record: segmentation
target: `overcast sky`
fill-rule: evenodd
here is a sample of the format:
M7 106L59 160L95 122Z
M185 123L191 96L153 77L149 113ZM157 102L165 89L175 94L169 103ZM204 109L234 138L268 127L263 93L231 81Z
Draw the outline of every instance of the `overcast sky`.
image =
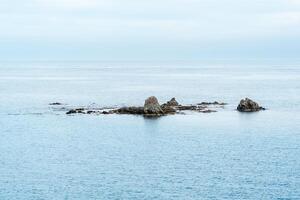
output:
M270 59L274 58L293 59L300 59L300 0L164 0L16 0L0 0L0 60L190 60L213 59Z

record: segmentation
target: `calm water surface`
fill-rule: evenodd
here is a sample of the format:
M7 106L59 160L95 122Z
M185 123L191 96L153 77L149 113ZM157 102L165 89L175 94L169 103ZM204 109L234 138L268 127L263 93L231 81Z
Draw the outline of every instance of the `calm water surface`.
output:
M0 199L169 199L300 199L300 65L213 65L194 63L185 64L147 63L69 63L46 62L42 63L0 63ZM85 115L67 116L62 112L54 110L47 104L58 101L73 106L97 105L102 106L125 105L142 105L145 98L152 95L157 96L161 103L174 96L182 103L194 103L217 100L227 102L228 106L216 113L169 116L157 119L148 119L136 116L117 115L101 116ZM270 109L263 112L248 114L237 113L234 109L242 97L251 97Z

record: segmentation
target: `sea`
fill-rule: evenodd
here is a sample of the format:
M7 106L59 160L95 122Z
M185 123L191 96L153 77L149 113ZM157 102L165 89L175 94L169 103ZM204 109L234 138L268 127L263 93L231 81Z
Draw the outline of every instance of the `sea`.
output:
M83 199L134 199L138 200L149 199L169 200L174 199L187 200L234 199L293 200L300 199L300 63L281 64L274 62L216 62L141 62L125 61L121 62L87 61L22 61L18 62L0 62L0 200ZM213 113L188 113L184 115L173 115L156 118L146 118L142 116L122 115L66 115L64 110L48 103L59 102L68 107L142 106L148 96L156 96L161 104L175 97L180 104L191 104L215 101L228 103L225 107ZM235 110L240 100L246 97L254 100L268 110L252 113L241 113Z

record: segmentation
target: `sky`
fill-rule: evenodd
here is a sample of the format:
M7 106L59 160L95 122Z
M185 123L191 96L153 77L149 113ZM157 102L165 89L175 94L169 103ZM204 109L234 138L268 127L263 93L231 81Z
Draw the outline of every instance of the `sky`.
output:
M180 60L223 59L284 59L295 60L300 59L300 0L164 0L45 0L0 0L0 60Z

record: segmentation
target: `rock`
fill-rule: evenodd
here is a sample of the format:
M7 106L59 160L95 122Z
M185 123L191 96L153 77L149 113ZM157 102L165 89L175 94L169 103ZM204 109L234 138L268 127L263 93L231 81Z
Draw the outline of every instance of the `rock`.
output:
M152 96L150 97L145 100L144 107L144 115L152 115L157 116L164 115L164 112L161 107L156 97Z
M199 110L197 111L203 113L207 113L218 112L215 110L205 109L203 110Z
M248 98L244 98L246 99L242 99L239 104L237 108L238 111L243 112L254 112L262 110L264 110L266 109L260 106L259 105L259 104L252 100Z
M168 106L172 106L170 107L179 106L179 104L173 96L173 98L165 104Z
M113 110L113 113L120 114L131 114L140 115L144 114L144 108L142 107L123 107L116 110ZM110 114L109 112L107 113L102 113L105 114Z
M162 104L161 107L165 115L166 114L175 114L176 112L177 106L179 106L179 103L175 100L177 99L173 98L171 100L166 103Z
M181 111L188 110L197 110L198 107L194 105L181 105L183 106L178 106L177 109Z
M218 105L222 106L226 105L226 103L215 101L213 102L203 102L196 104L199 105L206 105L204 106L213 105Z
M66 114L77 114L78 113L85 114L84 109L85 108L76 108L78 109L73 109L69 110Z
M57 102L53 102L55 103L51 103L48 105L62 105L64 104Z
M166 105L167 104L163 104L161 107L165 115L166 114L175 114L176 113L176 109L174 107Z
M108 114L122 114L139 115L143 115L146 117L159 117L164 115L177 114L185 114L185 111L189 111L205 113L216 112L214 108L219 109L224 107L219 105L225 105L225 103L220 103L216 101L214 102L204 102L197 104L181 105L177 102L175 98L173 98L164 104L160 105L156 97L152 96L145 100L144 106L137 107L133 106L125 107L104 107L98 108L94 105L84 108L85 107L78 108L74 108L65 113L68 114L92 114L96 115L101 114L107 115ZM249 108L244 105L242 105L245 101L250 99L246 99L241 101L241 105L239 105L238 110L245 112L249 112L253 110L260 110L265 108L257 106L253 108ZM66 110L60 106L54 106L53 109ZM60 103L56 102L50 105L63 105ZM250 103L251 106L254 103ZM244 108L246 109L241 109Z

